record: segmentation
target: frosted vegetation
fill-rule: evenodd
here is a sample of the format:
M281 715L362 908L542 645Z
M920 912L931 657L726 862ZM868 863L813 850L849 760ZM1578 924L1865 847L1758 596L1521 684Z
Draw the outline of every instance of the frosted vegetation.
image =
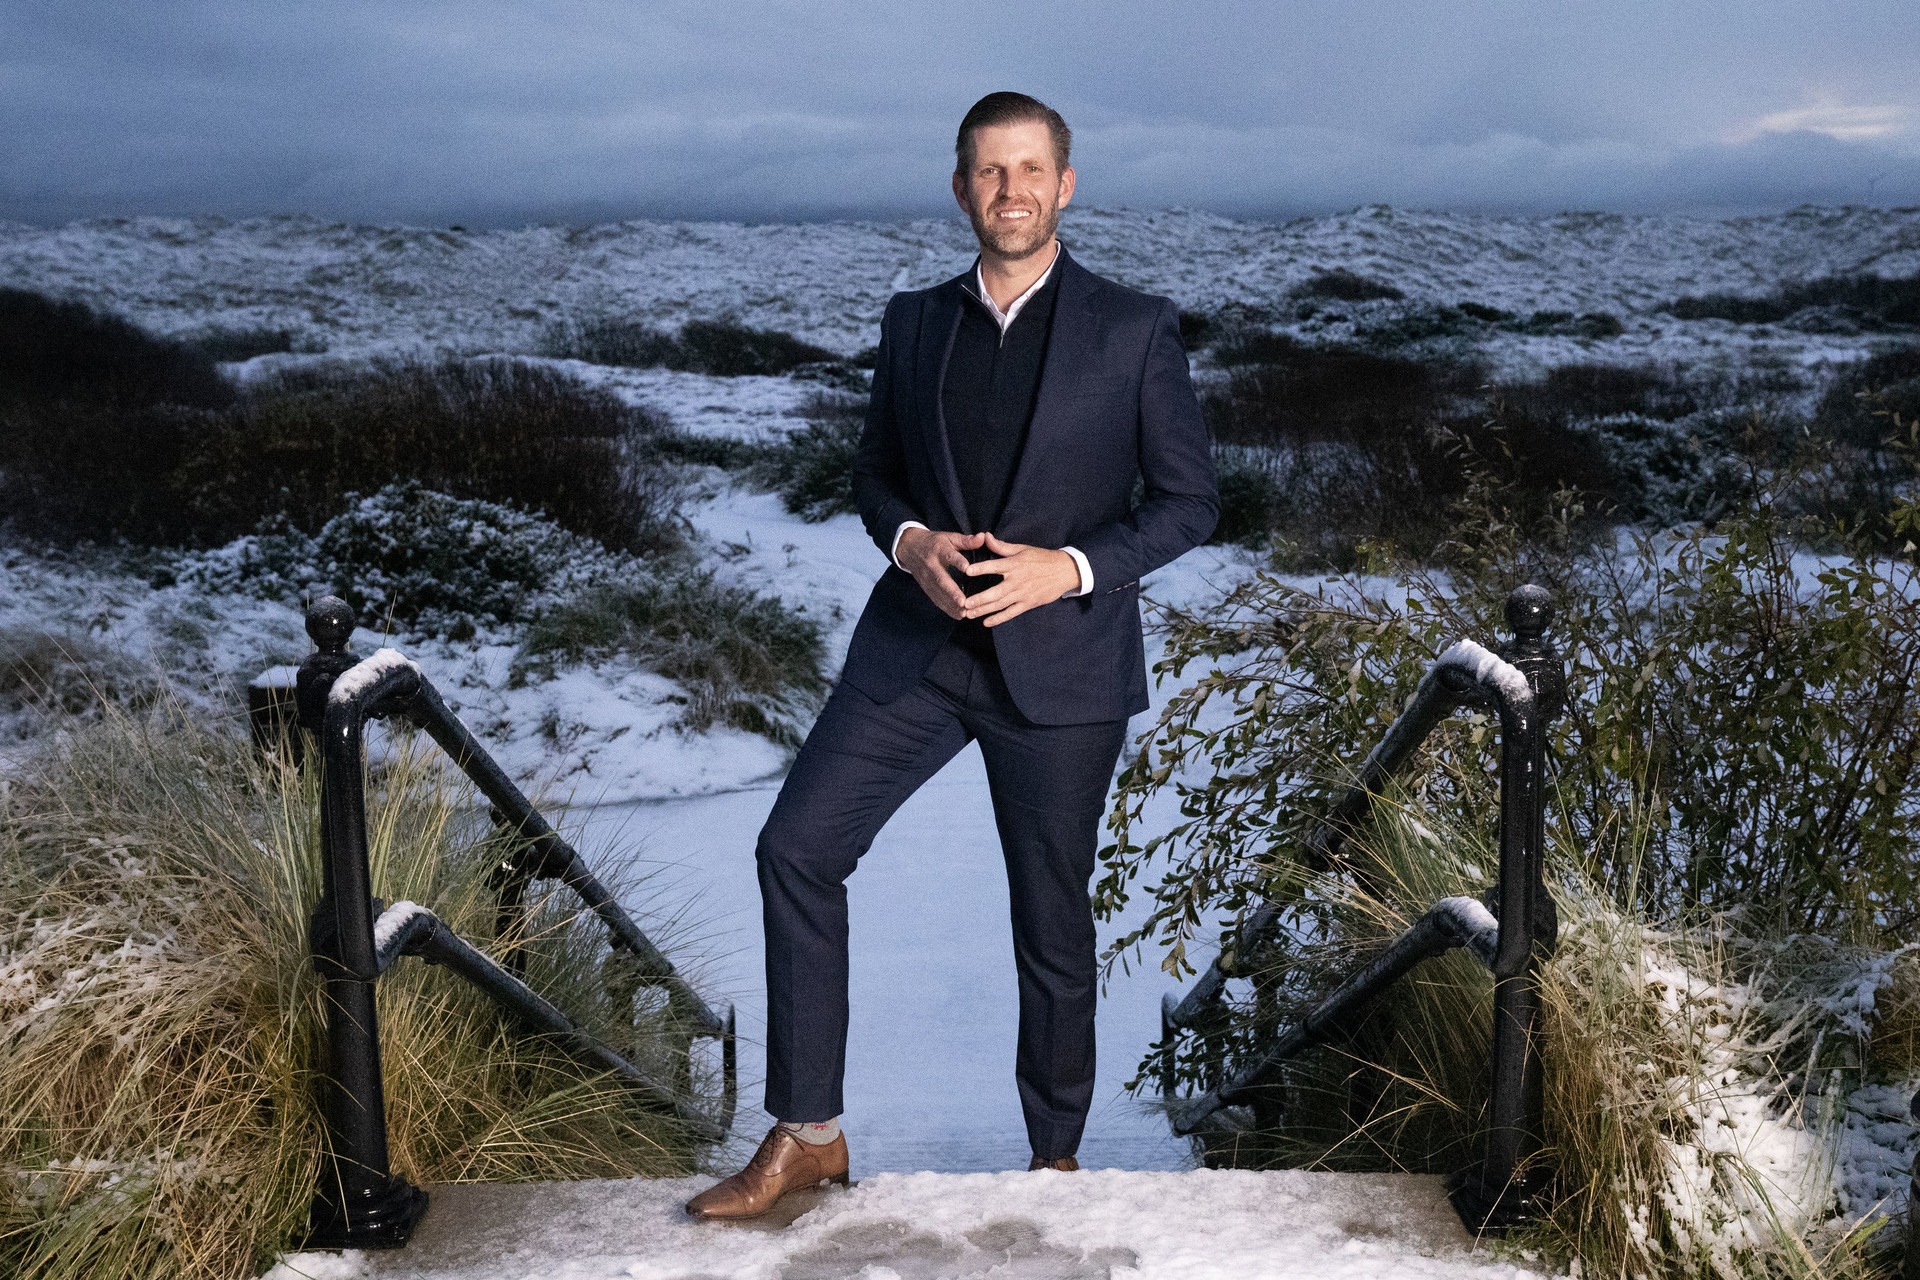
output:
M1404 790L1333 868L1304 864L1305 837L1451 637L1499 634L1503 594L1517 580L1548 584L1563 610L1556 631L1569 662L1569 710L1553 731L1548 879L1562 920L1559 951L1546 969L1549 1141L1564 1193L1536 1243L1599 1274L1865 1274L1896 1237L1914 1139L1900 1112L1920 1081L1920 964L1908 943L1919 920L1920 724L1912 705L1920 648L1920 585L1911 562L1856 545L1815 558L1798 548L1839 535L1790 515L1794 477L1779 477L1710 529L1583 539L1584 513L1568 502L1529 522L1494 484L1475 490L1434 566L1304 585L1259 573L1213 609L1173 615L1161 676L1184 684L1122 779L1098 900L1107 910L1146 892L1155 910L1110 958L1130 961L1135 943L1160 943L1169 973L1190 973L1189 948L1254 900L1286 903L1288 927L1272 963L1235 1001L1229 1052L1245 1052L1325 995L1352 966L1447 894L1483 894L1497 875L1494 725L1484 712L1455 716L1429 742ZM1214 1141L1213 1158L1236 1164L1449 1169L1469 1162L1485 1103L1490 985L1484 971L1454 955L1382 999L1348 1043L1288 1069L1270 1103L1238 1118L1243 1131ZM1189 1039L1170 1067L1184 1081L1205 1077L1204 1047ZM1172 828L1147 824L1148 803L1165 791L1179 798ZM1889 516L1896 537L1912 534L1916 511L1904 501ZM1157 1047L1142 1065L1143 1083L1166 1066Z
M1158 617L1170 703L1122 774L1099 900L1148 895L1155 910L1128 944L1179 974L1257 897L1291 905L1289 942L1260 993L1238 992L1231 1044L1250 1047L1439 897L1479 894L1493 879L1492 723L1457 716L1340 868L1303 867L1300 838L1436 657L1460 640L1496 641L1504 591L1525 579L1555 591L1573 698L1555 732L1550 864L1563 941L1547 972L1549 1139L1563 1182L1559 1209L1521 1248L1594 1276L1861 1275L1896 1242L1914 1138L1903 1109L1920 1078L1919 811L1916 417L1920 415L1920 212L1820 209L1721 222L1581 214L1510 220L1368 209L1269 227L1190 213L1074 212L1064 236L1088 266L1178 300L1222 479L1223 599ZM0 1262L53 1275L249 1274L293 1233L312 1180L310 967L302 960L314 841L307 785L249 763L228 732L240 682L304 652L298 606L329 589L425 669L514 772L679 794L775 773L817 708L877 562L851 524L848 471L885 297L950 276L972 253L959 223L785 227L655 224L485 232L153 219L0 230L0 766L2 1112ZM412 966L389 1066L400 1164L422 1179L682 1172L690 1149L518 1041L491 1035L454 987ZM1349 1043L1304 1059L1210 1161L1256 1167L1441 1170L1464 1162L1485 1097L1486 977L1457 956L1402 984ZM485 941L474 878L487 853L402 750L384 777L377 892L422 901ZM548 977L642 1053L648 1012L607 1009L557 920ZM712 511L767 509L758 542L708 534Z
M110 708L12 777L0 798L0 1201L0 1272L51 1279L256 1275L303 1225L325 1140L316 1105L320 993L306 931L320 876L317 778L260 759L223 727L208 727L180 704L163 700L141 715ZM563 1051L537 1038L501 1035L498 1011L476 991L434 967L404 962L381 982L380 1009L390 1138L396 1163L428 1182L690 1173L698 1144L612 1079L585 1075ZM376 775L370 830L373 891L385 899L421 898L463 935L497 947L495 897L486 877L503 853L432 759L403 749ZM623 1054L665 1072L673 1054L667 1015L609 977L599 928L565 906L540 903L524 934L531 981Z

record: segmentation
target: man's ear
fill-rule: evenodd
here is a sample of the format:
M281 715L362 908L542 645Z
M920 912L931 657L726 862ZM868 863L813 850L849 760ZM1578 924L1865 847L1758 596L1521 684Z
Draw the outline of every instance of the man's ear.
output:
M960 170L957 167L952 176L952 188L954 196L961 209L971 217L973 211L971 202L969 189Z
M1057 200L1056 208L1064 208L1070 201L1074 193L1076 181L1076 173L1072 166L1062 169L1060 193Z

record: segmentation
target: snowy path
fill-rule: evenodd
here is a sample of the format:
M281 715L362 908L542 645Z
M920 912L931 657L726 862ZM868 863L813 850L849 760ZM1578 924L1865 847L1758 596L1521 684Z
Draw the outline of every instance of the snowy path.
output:
M880 1171L985 1171L1023 1168L1029 1155L1013 1080L1016 998L1006 883L979 753L970 747L915 796L885 828L849 883L852 975L846 1123L856 1178ZM743 1105L736 1127L741 1139L756 1142L769 1121L758 1109L763 1071L764 989L753 843L776 792L769 788L658 803L601 807L579 829L594 862L607 864L622 847L656 878L631 898L646 911L645 923L679 913L690 943L694 975L704 993L739 1003ZM1158 1031L1158 1000L1173 984L1150 963L1148 971L1117 975L1103 997L1098 1017L1099 1075L1083 1158L1093 1164L1139 1169L1185 1168L1188 1145L1169 1136L1165 1122L1125 1096L1121 1087Z
M881 1175L846 1192L819 1192L798 1219L752 1227L691 1224L678 1207L699 1180L608 1181L526 1187L478 1186L441 1189L413 1245L398 1254L298 1255L283 1260L266 1280L592 1280L630 1276L631 1280L939 1280L990 1276L998 1280L1253 1280L1290 1277L1317 1280L1515 1280L1535 1274L1474 1249L1446 1203L1437 1179L1416 1176L1207 1171L1181 1173L1103 1172Z
M1013 1080L1016 996L1005 874L978 747L969 747L907 803L881 833L849 883L852 973L846 1116L855 1177L882 1172L1023 1170L1029 1154ZM576 813L575 835L591 862L655 874L627 899L691 974L711 999L736 1001L740 1015L742 1107L735 1131L751 1144L770 1122L758 1109L764 1069L764 979L753 843L778 790L779 777L764 777L741 790L594 806ZM809 525L786 514L772 496L731 492L696 508L696 521L714 544L742 548L728 569L740 582L808 602L828 623L836 666L876 572L877 555L851 516ZM1117 973L1103 994L1097 1026L1099 1068L1093 1112L1080 1154L1087 1164L1139 1170L1184 1169L1189 1163L1187 1143L1170 1138L1165 1122L1122 1093L1146 1046L1159 1037L1159 996L1174 985L1158 968L1158 953L1131 973ZM1243 557L1230 549L1201 548L1146 578L1153 597L1183 603L1213 598L1245 571ZM615 794L645 794L645 768L636 761ZM1134 732L1145 729L1171 689L1153 690L1154 710L1134 719ZM1124 919L1102 926L1102 942L1131 926Z

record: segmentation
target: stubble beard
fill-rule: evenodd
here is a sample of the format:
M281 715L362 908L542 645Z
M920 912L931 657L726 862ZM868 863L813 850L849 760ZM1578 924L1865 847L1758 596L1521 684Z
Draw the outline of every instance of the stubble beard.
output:
M1007 261L1018 261L1029 257L1047 247L1055 237L1060 211L1049 202L1036 207L1034 216L1011 225L993 223L990 214L973 213L970 219L982 248Z

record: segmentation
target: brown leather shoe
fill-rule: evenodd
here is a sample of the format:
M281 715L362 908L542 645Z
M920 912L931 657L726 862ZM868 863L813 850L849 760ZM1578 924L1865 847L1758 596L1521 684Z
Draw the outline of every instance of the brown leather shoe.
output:
M1029 1163L1029 1171L1052 1170L1064 1172L1078 1171L1080 1167L1075 1156L1058 1157L1050 1160L1035 1154Z
M692 1198L685 1206L687 1215L704 1220L748 1219L765 1213L786 1193L828 1182L844 1185L848 1183L849 1158L844 1133L827 1144L810 1144L776 1125L768 1134L746 1167Z

